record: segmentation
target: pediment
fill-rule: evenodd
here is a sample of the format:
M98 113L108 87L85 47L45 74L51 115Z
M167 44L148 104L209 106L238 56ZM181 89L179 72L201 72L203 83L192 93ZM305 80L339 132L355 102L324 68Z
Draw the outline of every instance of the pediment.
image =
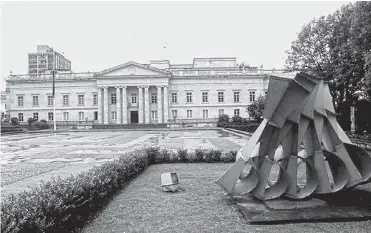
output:
M98 76L104 77L105 76L160 76L169 75L169 73L160 69L157 68L144 65L134 62L127 62L129 63L122 64L102 71L96 74Z

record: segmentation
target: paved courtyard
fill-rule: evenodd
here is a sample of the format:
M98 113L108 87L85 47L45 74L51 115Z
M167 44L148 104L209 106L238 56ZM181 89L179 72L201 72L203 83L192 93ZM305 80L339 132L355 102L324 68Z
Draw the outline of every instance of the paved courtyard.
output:
M30 186L38 185L42 180L47 180L54 176L65 177L88 170L94 166L116 158L127 152L147 146L152 146L156 145L162 148L175 149L185 148L191 150L202 148L208 149L237 150L247 142L249 138L236 136L220 130L188 130L183 131L148 131L84 132L52 133L42 133L10 135L1 137L1 157L0 161L1 169L1 177L2 195L5 196L11 193L19 192Z

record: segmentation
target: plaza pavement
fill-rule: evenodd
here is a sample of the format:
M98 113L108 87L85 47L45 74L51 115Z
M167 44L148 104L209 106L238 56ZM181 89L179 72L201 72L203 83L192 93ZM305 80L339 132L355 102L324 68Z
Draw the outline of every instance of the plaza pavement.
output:
M160 130L146 131L142 130L128 131L101 131L61 132L53 133L49 132L39 133L7 135L1 137L1 157L0 161L2 180L1 194L3 197L12 193L15 194L30 187L38 186L42 181L46 181L50 179L54 176L63 178L86 171L107 161L112 160L127 152L142 148L148 146L156 146L174 150L183 148L193 150L198 148L211 149L219 149L227 151L240 149L248 140L248 137L230 133L222 130Z

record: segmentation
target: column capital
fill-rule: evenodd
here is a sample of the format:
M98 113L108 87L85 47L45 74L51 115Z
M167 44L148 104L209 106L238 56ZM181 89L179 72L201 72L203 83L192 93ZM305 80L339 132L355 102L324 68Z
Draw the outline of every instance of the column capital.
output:
M140 89L144 87L142 85L138 85L138 86L136 87Z
M108 86L102 86L103 89L108 89Z
M148 89L150 87L148 86L142 86L146 89Z

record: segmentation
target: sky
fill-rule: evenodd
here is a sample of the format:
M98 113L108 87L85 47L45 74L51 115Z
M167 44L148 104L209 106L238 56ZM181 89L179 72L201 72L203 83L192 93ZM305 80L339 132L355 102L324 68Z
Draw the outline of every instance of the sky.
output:
M55 48L58 52L63 53L72 63L72 71L77 72L96 72L131 61L148 64L150 60L169 60L173 64L191 64L194 57L236 57L238 61L268 69L274 68L279 69L285 65L286 52L304 24L315 18L332 13L348 2L335 2L330 2L9 2L1 3L0 60L1 90L5 89L4 78L8 76L11 70L13 74L24 74L28 72L28 53L36 51L38 44L45 44Z

